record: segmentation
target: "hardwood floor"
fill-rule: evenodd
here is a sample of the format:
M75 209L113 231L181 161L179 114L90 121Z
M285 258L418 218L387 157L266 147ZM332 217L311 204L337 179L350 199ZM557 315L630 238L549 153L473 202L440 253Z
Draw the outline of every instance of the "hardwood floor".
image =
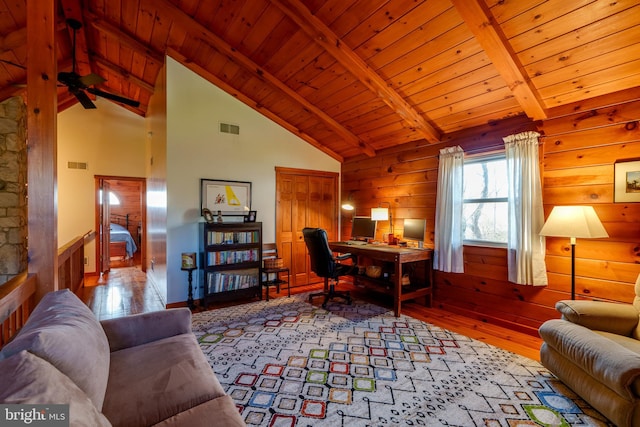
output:
M157 290L147 279L146 273L142 272L139 266L128 267L111 269L109 273L102 276L85 276L85 285L77 294L100 320L153 311L162 310L166 307Z
M100 320L151 311L160 310L165 308L159 294L153 285L147 281L146 274L137 267L113 269L109 274L99 278L94 275L85 279L85 286L79 293L79 297L87 304ZM443 328L539 361L539 349L542 342L541 338L521 333L435 308L429 308L417 302L405 302L402 306L402 313ZM355 297L391 307L389 302L366 291L347 284L340 283L341 290L350 290ZM321 289L321 284L293 288L292 294L301 293ZM210 305L209 309L215 309L234 304L249 302L241 300L236 302ZM270 298L286 297L286 289L281 289L280 294L276 294L275 289L271 289ZM322 298L314 299L314 304L320 305Z

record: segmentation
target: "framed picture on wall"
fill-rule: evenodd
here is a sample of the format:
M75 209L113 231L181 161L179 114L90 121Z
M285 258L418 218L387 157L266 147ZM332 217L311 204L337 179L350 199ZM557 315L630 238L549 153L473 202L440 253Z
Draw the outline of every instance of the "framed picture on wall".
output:
M640 202L640 160L636 159L631 160L623 160L617 161L614 165L614 202L617 203Z
M222 215L237 216L245 216L251 209L251 182L233 181L201 179L201 210L208 209L212 212L222 211Z

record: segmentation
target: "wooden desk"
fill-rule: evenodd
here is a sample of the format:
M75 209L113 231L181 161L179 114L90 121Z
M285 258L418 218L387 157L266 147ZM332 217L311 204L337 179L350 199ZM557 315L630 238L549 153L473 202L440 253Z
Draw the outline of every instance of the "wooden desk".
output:
M432 249L421 249L384 245L376 245L372 244L360 245L347 244L347 242L330 242L329 246L334 252L347 253L377 261L393 263L393 280L375 279L362 275L354 275L354 284L362 283L366 285L371 283L376 291L392 295L394 300L394 313L397 318L401 313L401 302L421 297L426 297L426 306L431 307L432 301L433 278L432 255ZM411 262L425 262L425 283L411 284L403 287L402 283L403 265Z

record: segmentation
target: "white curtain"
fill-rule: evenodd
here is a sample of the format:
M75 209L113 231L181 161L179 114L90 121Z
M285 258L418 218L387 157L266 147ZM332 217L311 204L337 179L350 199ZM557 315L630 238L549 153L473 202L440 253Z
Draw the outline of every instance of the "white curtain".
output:
M462 227L463 207L463 176L464 154L461 147L455 146L440 150L436 207L434 249L434 268L441 271L460 273L464 272L463 255L463 231Z
M544 223L544 217L538 151L538 133L531 131L504 137L507 165L509 201L508 208L509 215L508 220L508 271L509 281L517 284L541 286L547 285L546 265L544 261L545 251L545 239L538 234Z

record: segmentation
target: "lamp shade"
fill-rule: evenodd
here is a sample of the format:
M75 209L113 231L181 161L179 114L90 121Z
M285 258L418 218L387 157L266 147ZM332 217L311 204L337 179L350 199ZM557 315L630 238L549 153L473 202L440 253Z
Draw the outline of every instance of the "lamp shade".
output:
M389 219L389 209L387 208L382 207L378 207L376 208L371 208L371 219L377 221L385 221Z
M579 238L600 238L609 237L605 229L592 206L556 206L553 209L539 234L545 236Z

